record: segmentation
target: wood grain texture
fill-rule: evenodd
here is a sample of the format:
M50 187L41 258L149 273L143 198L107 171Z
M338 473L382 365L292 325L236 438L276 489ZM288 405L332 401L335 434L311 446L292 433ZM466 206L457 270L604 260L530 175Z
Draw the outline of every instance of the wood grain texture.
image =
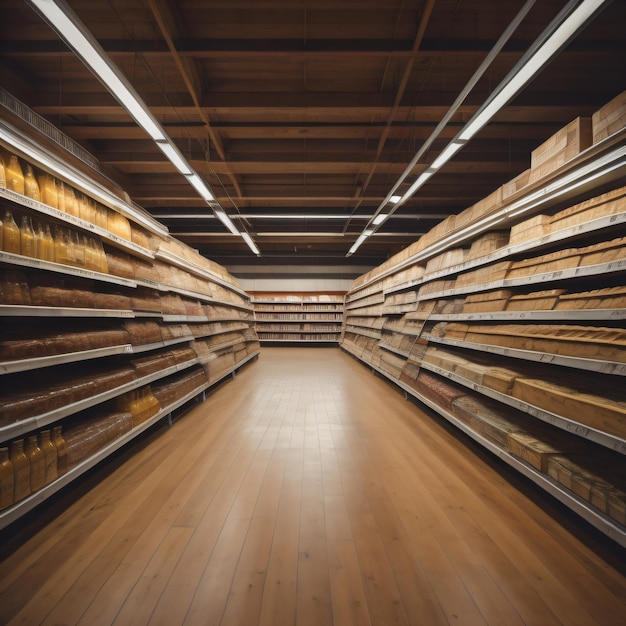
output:
M74 485L25 520L23 528L4 530L0 551L0 624L126 624L315 625L575 624L604 626L622 624L626 608L626 580L618 552L604 561L603 540L580 523L563 524L544 510L546 497L520 480L509 481L510 471L480 453L355 360L334 348L264 348L260 360L209 394L205 403L195 405L169 428L163 426L94 469L83 485Z

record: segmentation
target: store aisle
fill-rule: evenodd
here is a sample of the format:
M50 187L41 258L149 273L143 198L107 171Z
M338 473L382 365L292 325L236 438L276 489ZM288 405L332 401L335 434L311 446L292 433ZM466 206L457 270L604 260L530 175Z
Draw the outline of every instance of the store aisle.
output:
M264 348L260 357L187 414L94 471L85 482L44 507L35 517L50 517L48 524L3 536L0 571L0 624L162 624L285 625L416 624L523 625L622 624L626 608L626 579L541 509L547 501L538 493L533 500L510 484L492 465L385 382L336 348Z

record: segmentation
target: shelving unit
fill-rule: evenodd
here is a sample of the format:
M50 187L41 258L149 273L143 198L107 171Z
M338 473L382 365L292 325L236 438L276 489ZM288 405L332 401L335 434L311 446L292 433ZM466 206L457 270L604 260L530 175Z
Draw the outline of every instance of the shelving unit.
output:
M256 329L261 342L302 343L337 343L340 337L344 310L344 301L343 294L333 293L318 293L286 294L263 292L252 293L256 322Z
M491 203L481 201L482 214L473 207L441 224L413 246L355 281L346 298L346 316L341 348L455 425L621 545L626 547L626 411L620 378L626 373L626 188L626 130L621 130L592 146L550 174L507 196L501 188ZM578 470L566 475L558 460L565 459Z
M207 389L228 377L259 354L259 341L254 329L254 311L248 295L224 269L167 235L165 228L131 205L122 206L131 233L128 239L97 225L10 189L0 188L0 209L57 227L65 228L98 242L106 255L108 271L98 271L79 265L80 255L72 265L0 250L0 381L4 388L0 414L0 447L10 446L12 441L60 425L80 448L80 424L84 416L97 421L98 416L124 415L126 431L105 442L38 491L0 511L0 528L7 526L158 421L192 400L203 398ZM114 343L102 346L72 345L72 338L77 332L88 345L94 326ZM154 398L155 412L146 419L144 414L135 413L133 395ZM13 344L21 336L30 337L31 352L17 357ZM59 174L17 152L21 162L60 179ZM118 213L123 202L115 202L101 210ZM11 144L0 145L4 153L13 152ZM159 395L169 399L165 405L158 404ZM76 173L84 178L89 189L87 175Z

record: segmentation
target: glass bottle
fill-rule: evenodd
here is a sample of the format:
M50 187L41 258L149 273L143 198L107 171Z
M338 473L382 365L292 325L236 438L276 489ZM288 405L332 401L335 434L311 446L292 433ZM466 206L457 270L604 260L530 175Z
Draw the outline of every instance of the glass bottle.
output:
M20 229L20 240L21 254L28 257L37 258L37 254L35 236L31 224L29 216L23 214Z
M58 196L56 184L54 178L49 174L41 174L38 178L41 200L41 202L54 208L58 208Z
M67 184L64 185L65 191L65 211L70 214L76 217L80 217L80 203L79 199L71 186Z
M15 155L10 155L8 166L6 168L7 188L24 196L24 175L17 156Z
M68 264L68 258L67 241L64 235L63 229L58 226L55 227L54 244L54 250L55 262L61 264Z
M13 440L10 449L10 459L13 465L14 473L14 494L13 499L15 503L27 497L31 493L30 480L30 464L23 447L24 443L23 439Z
M36 435L29 435L27 441L25 451L30 463L30 482L31 492L34 492L42 488L45 484L45 456L38 444Z
M66 185L60 180L55 179L54 181L57 197L57 207L60 211L67 212L67 208L66 206L67 202L66 197Z
M37 201L41 201L40 189L34 174L32 166L30 164L26 164L26 171L24 177L24 185L25 195L30 198Z
M67 244L67 264L73 266L77 265L76 255L76 251L71 229L66 229L68 230L64 230L64 237Z
M45 260L55 262L55 243L51 231L50 225L46 223L44 236L46 241L46 256Z
M57 473L60 475L66 472L68 468L67 451L66 443L62 435L62 425L53 426L52 435L52 439L57 451Z
M33 229L34 233L36 254L38 259L46 260L44 259L46 252L46 243L44 231L42 226L40 222L36 222Z
M3 155L0 152L0 187L6 188L7 186L6 173L5 163Z
M11 212L7 208L3 221L3 251L15 254L20 254L21 247L20 244L20 232Z
M9 456L9 450L6 446L0 449L0 509L7 508L13 504L14 490L14 468Z
M55 446L51 439L51 434L50 430L46 429L39 432L39 445L45 457L45 483L48 484L57 478L57 451Z

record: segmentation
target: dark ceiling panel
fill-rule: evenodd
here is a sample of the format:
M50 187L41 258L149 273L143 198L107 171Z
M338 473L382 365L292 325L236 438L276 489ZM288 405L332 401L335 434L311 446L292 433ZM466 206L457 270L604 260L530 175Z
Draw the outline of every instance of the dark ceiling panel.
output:
M493 0L435 0L418 46L414 47L427 0L218 0L66 0L132 84L229 213L253 235L263 255L258 259L214 218L200 217L211 212L114 99L23 0L4 0L0 5L0 84L95 155L106 173L183 239L220 263L376 264L406 246L447 215L460 212L527 168L531 150L575 117L590 114L622 90L626 66L623 26L626 22L626 2L614 1L489 125L348 261L344 256L367 221L524 2ZM507 45L414 171L417 175L451 139L565 3L560 0L540 0L535 5ZM338 219L280 219L265 216L313 213L344 216ZM159 18L166 24L175 48L173 55L159 26ZM318 233L304 243L302 233ZM428 215L420 220L401 215Z

